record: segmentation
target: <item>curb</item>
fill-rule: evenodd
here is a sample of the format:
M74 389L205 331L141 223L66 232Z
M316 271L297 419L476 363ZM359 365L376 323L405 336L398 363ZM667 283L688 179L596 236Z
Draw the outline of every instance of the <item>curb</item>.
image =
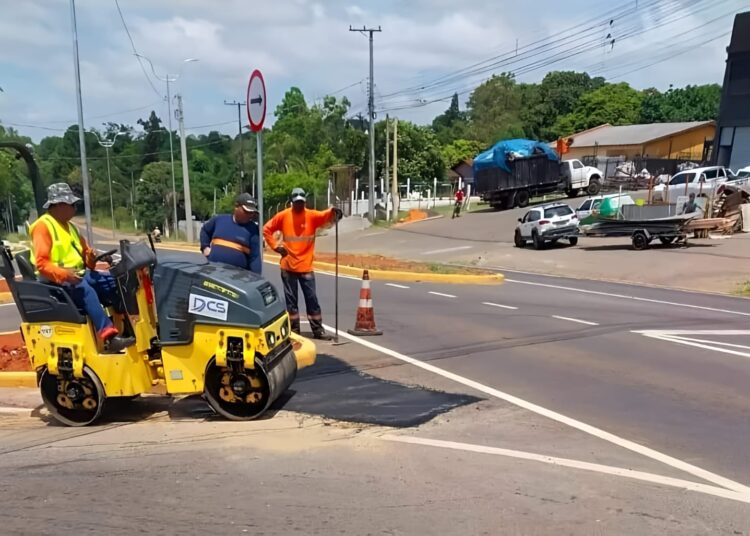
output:
M472 275L464 274L450 274L428 273L367 269L371 280L377 280L411 282L425 282L455 284L491 285L503 283L505 277L501 274ZM357 268L349 266L339 266L339 273L359 278L361 278L365 268ZM315 268L324 271L334 273L336 268L334 264L319 262L314 263Z
M426 218L420 220L416 220L403 222L399 222L392 225L391 226L392 229L397 229L401 227L428 221L444 218L446 217L443 215L437 215L439 216L434 216Z
M9 292L0 292L0 304L5 304L14 303L14 300L11 293Z
M37 388L37 376L36 372L0 372L0 387L13 388Z

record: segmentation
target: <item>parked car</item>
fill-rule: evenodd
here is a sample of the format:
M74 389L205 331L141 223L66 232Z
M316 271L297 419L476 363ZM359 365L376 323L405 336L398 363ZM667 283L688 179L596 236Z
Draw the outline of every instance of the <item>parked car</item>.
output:
M738 178L746 178L750 177L750 166L748 166L743 168L739 169L735 175Z
M579 222L592 215L595 210L599 208L604 199L612 199L617 207L630 204L635 204L635 201L627 194L622 194L610 194L592 197L585 200L578 208L575 212Z
M519 218L514 235L514 242L516 247L523 248L528 240L532 242L535 249L542 249L547 242L554 243L561 239L567 239L572 247L578 243L578 219L572 208L564 203L554 203L532 208L523 218Z
M660 184L655 187L653 193L654 200L659 201L676 200L678 196L685 195L692 193L698 197L703 196L708 197L714 193L715 189L728 180L733 178L732 172L721 166L712 166L692 169L680 172L672 176L669 181L668 185Z

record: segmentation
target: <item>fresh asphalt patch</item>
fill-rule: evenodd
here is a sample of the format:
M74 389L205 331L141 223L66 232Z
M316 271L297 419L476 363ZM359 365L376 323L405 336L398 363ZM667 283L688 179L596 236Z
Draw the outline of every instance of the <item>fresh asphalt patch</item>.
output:
M319 354L315 366L302 370L291 388L292 396L282 403L285 410L315 415L336 420L401 428L417 426L453 409L478 402L482 399L470 395L449 393L382 379L366 373L331 355Z

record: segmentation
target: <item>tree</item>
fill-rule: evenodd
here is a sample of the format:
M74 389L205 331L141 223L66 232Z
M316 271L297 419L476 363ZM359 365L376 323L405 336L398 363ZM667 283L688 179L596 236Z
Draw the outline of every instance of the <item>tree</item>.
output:
M468 136L469 127L466 113L459 110L459 98L458 93L454 93L449 108L442 114L436 117L432 123L432 128L441 144L448 144L460 138Z
M171 176L170 171L170 164L166 162L152 162L145 166L136 187L137 213L138 221L142 223L144 229L150 230L157 225L163 227L172 216L171 188L167 186Z
M403 179L410 178L413 185L422 184L431 187L434 178L441 179L445 176L446 167L440 144L430 128L416 125L407 121L399 121L398 126L398 160L399 177ZM385 121L376 123L376 176L383 176L383 166L385 162Z
M644 123L665 122L678 122L714 120L718 118L719 108L721 97L721 87L717 84L694 86L689 85L684 88L669 88L668 92L662 93L653 88L645 90L641 107L640 121Z
M472 159L483 150L486 146L479 142L471 140L459 139L450 144L442 146L442 151L443 159L447 168L451 168L463 161L468 159Z
M142 127L145 132L145 136L143 141L141 165L144 167L148 164L159 160L159 153L162 147L168 140L168 134L162 127L162 122L153 110L150 114L147 120L140 119L136 122Z
M468 100L468 114L471 124L471 128L475 138L487 145L502 139L524 136L524 128L520 118L521 98L514 76L508 72L498 75L494 75L487 81L476 88Z
M573 112L558 119L553 129L554 136L567 136L574 133L607 123L614 125L625 125L637 123L640 118L642 95L625 83L608 84L582 96L579 100Z

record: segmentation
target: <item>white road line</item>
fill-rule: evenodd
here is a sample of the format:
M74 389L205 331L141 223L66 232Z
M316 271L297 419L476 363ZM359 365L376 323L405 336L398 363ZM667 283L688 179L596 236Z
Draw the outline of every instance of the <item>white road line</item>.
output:
M9 407L0 407L0 414L8 414L29 413L34 411L34 408Z
M552 315L552 318L581 324L593 326L598 326L599 324L594 322L578 319L567 317L562 316Z
M430 291L427 293L434 295L449 298L456 298L457 296L455 295L437 292L431 291Z
M348 279L360 281L362 280L362 278L339 273L338 277ZM315 270L315 274L319 274L332 276L335 277L335 272L331 272L325 271Z
M1 307L15 306L15 302L10 302L12 303L0 304L0 308Z
M456 247L448 248L428 251L420 253L422 255L431 255L450 252L470 249L474 246L458 246Z
M640 334L650 338L684 345L727 354L733 355L750 359L750 353L734 350L719 346L713 346L714 341L707 341L713 344L706 344L686 338L673 336L669 336L657 333L653 333L641 332Z
M379 235L385 234L385 231L380 231L382 232L376 232L362 235L363 238L366 237L378 236Z
M483 305L499 308L511 310L518 310L518 307L504 305L490 302L482 302Z
M411 287L407 286L393 283L385 283L385 286L390 286L395 288L404 289L408 289Z
M731 336L750 335L750 330L636 330L632 333L645 334L658 334L666 336L701 335L722 335Z
M502 456L599 473L638 480L661 485L673 487L746 503L750 503L750 494L740 493L722 488L630 469L611 466L514 450L456 442L386 434L380 438L387 441L411 444Z
M743 316L750 316L750 312L744 312L682 303L625 295L563 286L532 282L509 279L505 279L505 283L511 283L550 288L587 294L603 296L657 304L701 310Z
M626 439L601 429L525 400L430 364L389 349L362 338L351 335L345 332L339 331L338 335L361 345L417 367L471 388L566 425L603 440L619 446L683 471L728 489L744 494L750 494L750 490L747 486L655 450ZM328 331L335 332L333 327L324 325Z

